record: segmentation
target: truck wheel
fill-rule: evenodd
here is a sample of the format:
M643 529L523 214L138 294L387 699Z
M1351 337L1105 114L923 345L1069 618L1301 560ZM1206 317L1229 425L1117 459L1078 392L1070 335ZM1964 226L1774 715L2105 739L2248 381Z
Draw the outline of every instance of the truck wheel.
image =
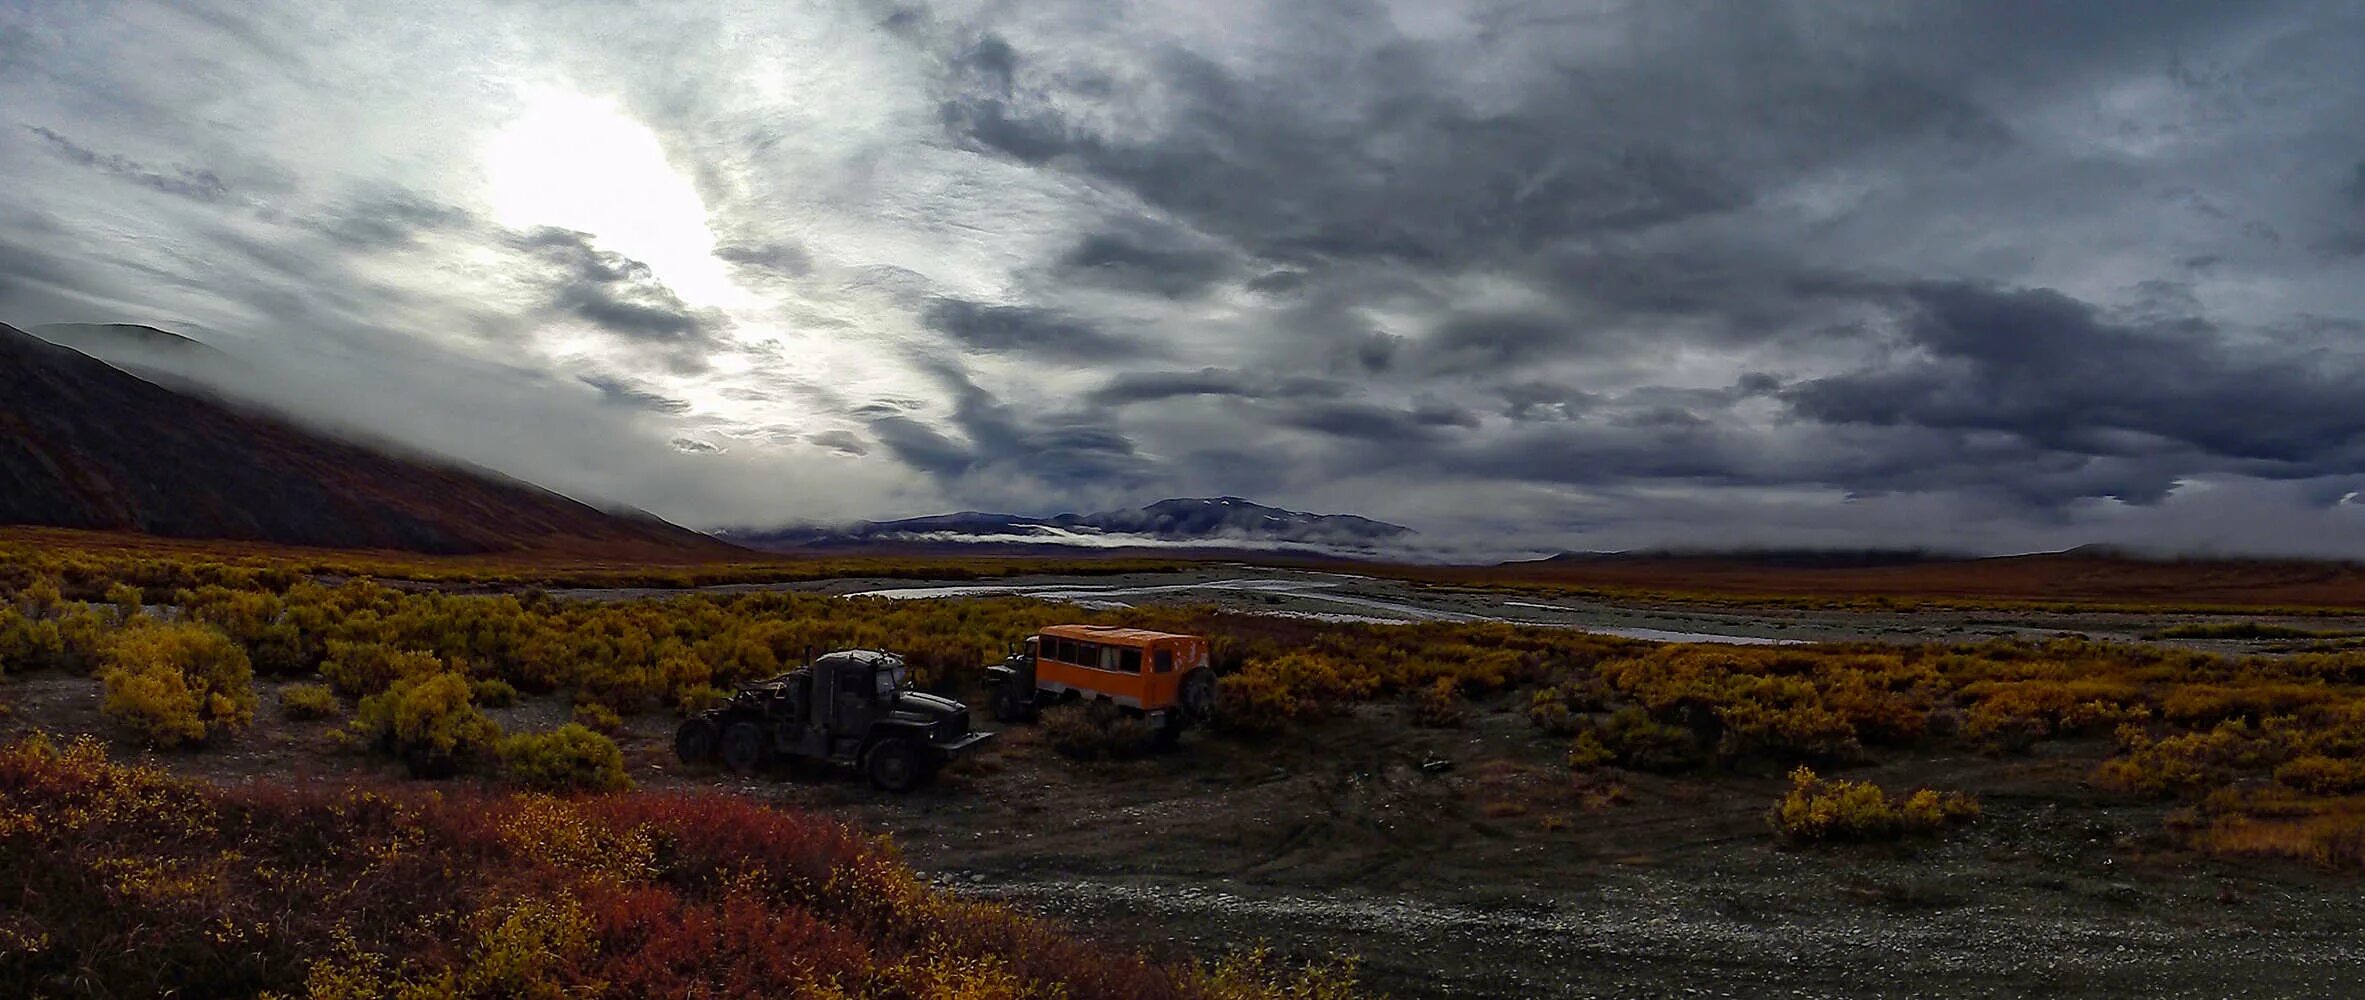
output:
M929 772L917 749L909 740L899 737L890 737L880 741L871 748L865 760L866 771L873 785L883 790L900 793L909 791L923 783Z
M720 755L724 764L732 770L741 773L752 772L762 765L767 755L763 730L761 726L751 721L739 721L731 724L723 730L720 745Z
M1199 669L1184 678L1178 696L1181 711L1191 723L1202 724L1212 720L1215 714L1217 699L1216 680L1211 669Z
M1178 711L1171 711L1166 714L1152 734L1152 748L1159 751L1171 750L1179 744L1182 734L1188 723L1185 713Z
M686 764L697 764L711 760L715 755L720 737L720 729L711 719L693 718L684 722L676 729L675 748L679 762Z
M1028 721L1032 713L1032 692L1023 689L1014 681L1006 681L996 687L993 702L993 712L997 721L1007 724Z

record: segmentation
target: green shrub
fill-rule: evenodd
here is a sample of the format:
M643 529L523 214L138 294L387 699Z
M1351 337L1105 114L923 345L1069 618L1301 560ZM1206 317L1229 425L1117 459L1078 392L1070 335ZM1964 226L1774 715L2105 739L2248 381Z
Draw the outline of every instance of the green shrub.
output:
M251 665L242 649L219 632L199 624L157 624L128 628L116 634L103 650L100 677L105 693L101 712L160 746L171 747L202 743L219 736L243 730L251 721L255 705Z
M521 784L543 791L616 791L631 787L620 751L611 739L582 725L571 722L553 731L512 735L501 740L497 751L508 776Z
M292 720L317 720L335 718L342 714L343 706L331 689L322 684L301 683L287 685L281 689L279 696L280 710L283 717Z
M1154 747L1156 730L1145 718L1125 714L1109 703L1064 703L1043 712L1041 726L1046 742L1061 754L1078 760L1125 759L1142 755Z
M518 701L519 693L516 688L507 682L495 677L472 680L470 687L472 699L476 704L486 707L501 708L512 706Z
M500 735L499 727L472 703L468 679L456 672L440 672L402 677L384 691L363 698L358 705L353 730L381 750L399 756L416 776L443 776L458 770L492 747Z
M2335 758L2312 754L2295 758L2274 769L2274 780L2285 786L2318 795L2345 795L2365 791L2365 761L2347 758Z
M357 697L377 694L386 691L401 680L437 674L444 671L444 665L431 654L396 648L382 643L360 643L332 640L327 645L327 656L320 668L321 674L342 694Z

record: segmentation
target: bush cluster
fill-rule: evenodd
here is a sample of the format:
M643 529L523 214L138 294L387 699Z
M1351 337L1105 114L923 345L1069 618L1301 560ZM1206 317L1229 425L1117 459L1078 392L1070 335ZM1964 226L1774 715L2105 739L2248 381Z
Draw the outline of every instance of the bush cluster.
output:
M1063 755L1079 760L1128 759L1141 756L1154 749L1158 732L1144 717L1125 714L1112 705L1100 702L1080 703L1055 705L1041 713L1040 725L1046 743Z
M403 677L381 692L360 699L352 731L371 746L399 757L413 774L424 777L448 776L482 757L501 736L499 727L473 704L468 679L455 672L441 671Z
M1256 952L1208 965L1170 964L1088 942L1034 916L936 890L898 861L891 847L835 823L722 794L621 793L570 798L377 784L222 787L110 762L94 741L59 749L40 739L0 748L0 791L12 904L0 934L31 946L0 947L0 983L69 983L78 995L147 996L163 982L187 997L1064 997L1073 1000L1350 1000L1351 973L1330 966L1294 971Z
M620 751L610 738L574 722L548 732L516 734L500 739L497 752L508 777L528 787L550 792L623 790L631 786Z
M251 665L244 650L218 631L198 624L143 623L113 634L101 649L100 679L105 690L102 712L157 746L172 747L200 744L247 728L256 706Z
M1830 841L1875 841L1936 832L1947 827L1976 820L1982 812L1977 799L1964 793L1941 793L1924 788L1898 799L1871 782L1821 779L1811 769L1800 767L1792 772L1790 790L1768 811L1767 823L1778 839L1796 844Z
M283 717L300 721L330 719L342 714L343 708L333 691L323 684L300 683L284 686L279 693L280 710Z

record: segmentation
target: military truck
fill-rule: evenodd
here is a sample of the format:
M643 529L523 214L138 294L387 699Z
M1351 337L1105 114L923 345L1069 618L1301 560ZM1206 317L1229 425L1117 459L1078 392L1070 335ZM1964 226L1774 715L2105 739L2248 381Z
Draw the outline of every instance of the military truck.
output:
M682 763L717 761L736 772L750 772L781 758L813 758L860 770L878 788L901 793L927 783L949 759L987 740L993 734L971 730L969 709L961 702L913 690L902 658L890 652L858 649L828 653L789 673L740 687L726 702L686 720L677 730L675 749Z
M1216 679L1210 665L1208 641L1203 637L1097 625L1054 625L1041 628L1001 663L987 666L985 681L995 719L1007 723L1031 720L1042 707L1064 701L1109 702L1121 711L1146 717L1153 725L1160 744L1173 744L1187 727L1211 721L1215 711Z

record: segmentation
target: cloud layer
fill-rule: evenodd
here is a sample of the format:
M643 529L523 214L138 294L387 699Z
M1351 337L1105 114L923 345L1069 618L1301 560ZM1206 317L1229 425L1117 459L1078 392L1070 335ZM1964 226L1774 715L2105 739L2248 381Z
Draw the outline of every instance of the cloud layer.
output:
M344 11L234 4L24 4L0 12L0 321L145 321L201 337L249 362L217 375L239 393L319 420L704 526L877 518L979 506L1051 513L1216 493L1384 518L1493 551L1655 545L1925 545L1999 552L2101 541L2171 549L2365 554L2365 75L2365 13L2353 5L2294 3L1903 4L1079 2L753 5L391 3Z

